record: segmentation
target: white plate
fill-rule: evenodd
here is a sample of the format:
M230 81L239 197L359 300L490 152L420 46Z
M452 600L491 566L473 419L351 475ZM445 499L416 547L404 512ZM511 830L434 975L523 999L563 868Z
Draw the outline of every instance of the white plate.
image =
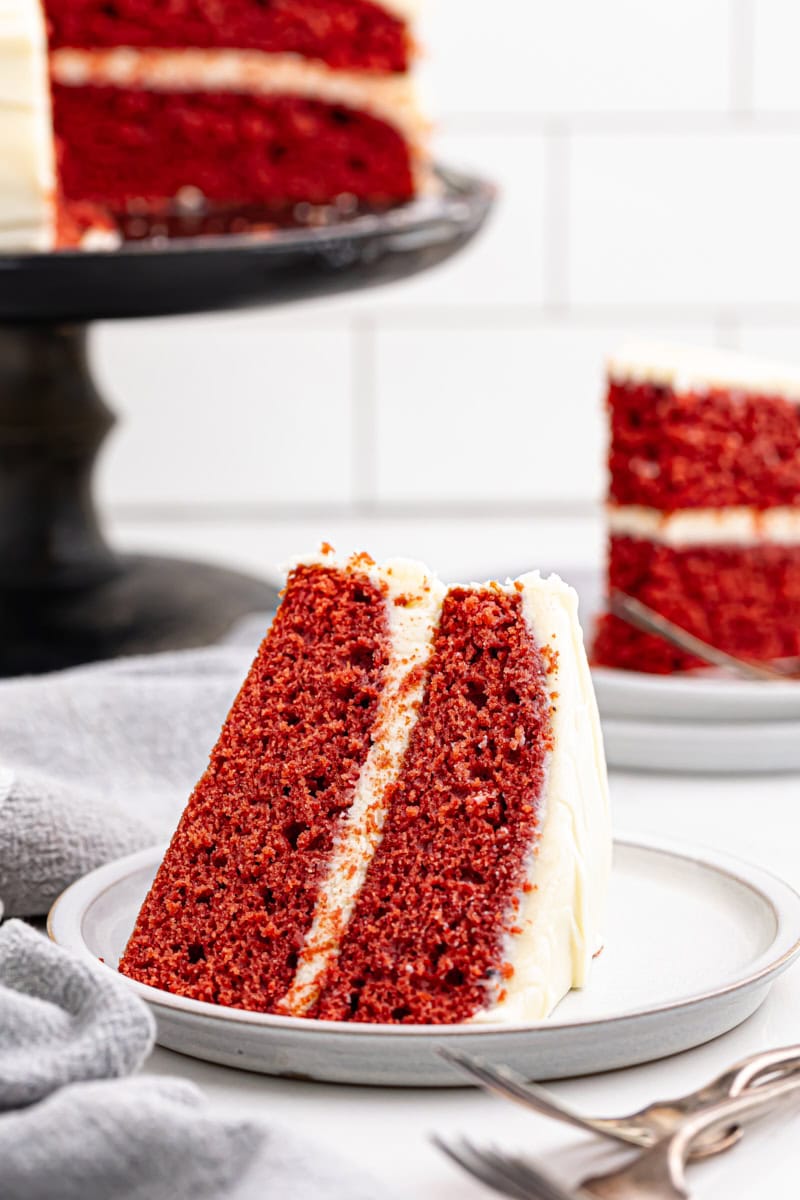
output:
M592 671L600 712L605 717L633 719L745 723L786 721L800 723L800 681L774 682L753 682L709 674L695 674L663 676L595 667Z
M734 1028L760 1006L774 979L800 954L800 895L763 870L710 851L691 851L652 840L617 840L607 947L594 965L589 987L569 995L549 1020L526 1026L401 1026L341 1024L250 1013L185 999L130 981L130 986L154 1008L160 1045L209 1061L269 1074L321 1081L400 1086L453 1086L464 1080L436 1054L443 1042L512 1064L532 1078L552 1080L647 1062L698 1045ZM157 847L101 867L70 887L54 905L48 922L52 939L83 957L115 967L164 851Z
M600 715L608 765L620 769L692 773L763 773L800 771L800 721L710 723L706 721L696 722L644 721Z

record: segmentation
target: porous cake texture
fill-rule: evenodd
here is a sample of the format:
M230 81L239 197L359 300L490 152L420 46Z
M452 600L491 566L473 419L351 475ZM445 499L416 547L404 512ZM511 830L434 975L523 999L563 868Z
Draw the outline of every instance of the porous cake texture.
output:
M171 210L211 213L221 223L225 213L285 219L299 204L388 206L412 198L426 174L425 125L416 107L411 76L415 51L408 0L228 0L224 4L201 0L0 0L0 237L7 246L38 249L80 242L86 234L131 229Z
M746 659L765 662L800 656L800 370L728 353L643 345L628 347L609 362L608 405L611 427L608 517L609 535L608 586L634 597L709 644ZM702 667L700 661L610 615L601 619L592 653L600 665L665 674Z
M592 958L602 946L611 843L605 768L597 714L572 591L557 579L530 574L512 583L445 587L422 565L401 559L378 565L363 554L341 561L328 549L291 569L283 601L190 801L138 919L119 969L143 983L198 1000L290 1016L373 1023L524 1022L544 1017L570 988L584 984Z

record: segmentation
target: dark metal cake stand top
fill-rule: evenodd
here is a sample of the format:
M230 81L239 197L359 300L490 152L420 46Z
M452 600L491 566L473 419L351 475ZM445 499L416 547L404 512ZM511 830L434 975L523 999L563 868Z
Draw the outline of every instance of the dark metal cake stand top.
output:
M440 192L381 214L363 214L318 228L282 230L268 234L154 240L127 244L114 251L0 255L0 675L40 672L127 654L206 644L220 637L240 616L274 607L276 592L262 580L203 564L154 557L118 555L104 540L92 497L91 478L95 456L114 420L91 379L86 350L88 320L156 316L281 303L384 284L425 270L451 257L477 234L492 207L494 188L481 180L442 170Z
M385 284L421 272L451 257L477 233L491 208L495 191L489 183L449 171L439 170L440 191L380 214L366 213L317 228L292 228L261 234L150 240L127 243L117 250L101 252L80 251L0 256L0 320L7 322L82 322L99 319L160 316L255 305L264 306Z

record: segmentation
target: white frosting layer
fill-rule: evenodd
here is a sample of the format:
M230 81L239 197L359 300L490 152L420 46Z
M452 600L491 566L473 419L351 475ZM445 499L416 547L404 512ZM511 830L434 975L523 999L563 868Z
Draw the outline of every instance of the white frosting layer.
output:
M680 347L654 343L636 343L624 347L608 360L608 374L614 380L657 384L669 387L677 392L698 391L720 388L761 395L780 396L800 402L800 367L770 362L722 350Z
M548 680L552 701L553 749L549 759L540 836L530 862L526 891L522 892L515 925L520 931L509 938L505 956L514 972L505 984L505 998L473 1019L478 1022L526 1023L545 1018L570 988L584 986L593 957L603 946L612 846L610 812L604 752L599 717L578 617L578 600L575 592L555 576L545 579L535 572L521 577L524 614L533 638L553 665Z
M53 242L55 173L47 66L46 36L40 7L36 0L0 0L0 248L7 250L47 249Z
M776 507L760 510L742 506L713 509L688 509L665 513L659 510L640 506L610 506L607 511L608 526L612 535L640 538L674 547L701 545L729 545L752 546L766 543L800 545L800 507Z
M375 852L381 840L387 810L386 793L398 777L426 683L425 669L446 589L421 564L397 559L378 567L373 565L367 572L374 583L385 591L390 637L390 655L371 748L357 784L355 795L322 885L312 925L305 942L293 984L281 1007L293 1015L302 1015L318 998L320 977L336 954L343 931L349 922Z
M399 128L410 142L415 143L427 129L415 101L414 87L409 74L383 74L336 70L322 63L292 54L269 54L258 51L203 49L168 50L119 48L107 50L66 49L58 49L51 57L52 76L57 82L69 86L82 86L90 83L123 87L137 87L158 91L229 91L268 95L294 95L365 111Z
M374 3L385 11L399 18L408 23L416 20L419 15L420 9L420 0L373 0Z
M601 948L611 856L611 831L605 763L598 715L577 612L576 594L555 576L545 580L533 572L505 589L522 592L523 612L532 637L550 665L548 684L552 707L553 750L549 752L536 846L532 846L525 885L502 956L513 972L493 989L503 1000L493 1000L473 1020L480 1022L523 1023L544 1018L570 988L584 985L593 955ZM423 565L399 559L379 567L363 556L341 562L329 551L302 562L367 573L385 591L391 638L390 661L375 737L329 867L293 984L281 1007L299 1016L316 1001L323 971L334 958L382 836L388 787L398 778L427 680L423 668L428 658L446 590Z

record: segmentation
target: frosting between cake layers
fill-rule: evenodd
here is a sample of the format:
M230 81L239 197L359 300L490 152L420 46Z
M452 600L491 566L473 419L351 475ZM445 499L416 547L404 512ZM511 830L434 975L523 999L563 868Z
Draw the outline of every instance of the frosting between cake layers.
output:
M425 665L428 659L445 592L444 586L418 563L399 559L377 566L355 556L343 569L364 570L373 582L384 590L390 637L390 655L371 748L359 778L352 803L320 889L313 922L306 938L292 985L280 1007L291 1015L302 1015L316 1002L325 970L337 952L340 939L351 918L369 866L380 843L387 810L387 792L399 775L426 683ZM331 567L331 557L323 554L317 561Z
M267 95L292 95L365 111L400 129L411 144L420 142L427 126L415 102L414 86L410 76L338 70L293 54L270 54L250 50L196 49L173 50L118 48L107 50L83 50L62 48L50 56L53 81L66 86L107 85L161 91L228 91Z
M29 250L48 248L53 242L55 171L51 127L46 38L42 13L36 0L0 0L0 249Z
M609 532L613 535L644 539L672 547L703 545L730 545L749 546L765 544L800 545L800 507L776 507L760 510L749 507L705 508L689 509L667 512L641 506L611 506L607 510Z
M524 1023L545 1018L570 988L584 985L593 956L602 948L607 884L611 866L610 815L604 754L598 712L578 619L576 593L554 575L543 581L536 571L521 577L523 610L531 635L552 664L549 682L552 704L553 749L549 759L537 846L532 855L516 921L519 932L509 936L504 956L514 970L504 987L504 999L473 1017L475 1023Z
M665 386L678 393L719 389L766 396L778 396L800 402L800 367L776 363L718 349L705 349L644 342L625 346L608 360L607 367L609 378L618 384L624 382Z

